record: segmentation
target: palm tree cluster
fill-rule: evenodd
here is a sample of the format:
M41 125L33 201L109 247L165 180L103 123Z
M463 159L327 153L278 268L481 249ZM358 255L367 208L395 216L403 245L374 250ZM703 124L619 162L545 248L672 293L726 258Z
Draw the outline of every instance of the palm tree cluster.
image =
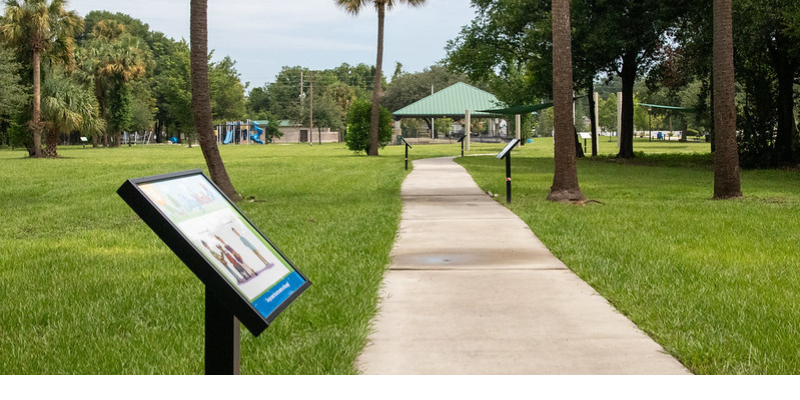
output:
M36 157L42 157L42 144L41 135L44 127L41 118L41 63L43 54L48 59L65 61L68 65L73 63L74 41L74 34L83 28L83 20L73 11L66 11L64 7L66 2L62 0L26 0L21 3L17 0L5 0L5 14L0 25L0 34L9 47L14 48L22 59L31 60L31 72L33 91L33 107L31 119L29 123L32 134L33 143L29 151ZM51 153L55 154L54 148Z
M0 101L0 126L4 139L14 146L27 148L32 157L57 157L56 146L60 143L77 141L78 136L89 137L94 146L117 147L124 142L123 133L149 131L156 143L172 136L184 137L191 142L196 136L192 112L190 45L184 40L177 41L149 28L147 24L126 14L92 10L82 18L73 11L67 11L66 0L4 0L5 9L0 17L0 51L5 58L0 65L0 88L10 93L29 92L31 96L17 96L20 101ZM207 53L206 58L216 102L212 103L212 115L216 118L240 118L245 112L245 93L233 60L227 57L218 62L209 62ZM74 115L73 123L53 120L56 115ZM78 98L91 101L91 107L76 107ZM51 109L58 106L65 107L60 113ZM76 91L79 87L82 91L79 97Z

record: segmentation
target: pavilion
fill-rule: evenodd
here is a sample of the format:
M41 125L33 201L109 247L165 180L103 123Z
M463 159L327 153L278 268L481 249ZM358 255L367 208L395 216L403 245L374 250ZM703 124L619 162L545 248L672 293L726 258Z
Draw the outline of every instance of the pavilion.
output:
M494 118L502 116L497 113L479 111L495 108L502 107L503 103L496 98L493 94L462 82L458 82L450 86L413 103L392 113L396 120L404 118L419 118L429 120L433 126L432 120L436 118L450 118L456 120L465 119L465 127L469 129L471 117L480 118ZM464 146L469 149L469 134Z

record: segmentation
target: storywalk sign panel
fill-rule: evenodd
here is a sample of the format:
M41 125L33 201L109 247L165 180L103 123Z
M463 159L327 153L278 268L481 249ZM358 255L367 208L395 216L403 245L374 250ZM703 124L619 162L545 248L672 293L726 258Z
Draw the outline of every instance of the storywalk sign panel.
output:
M307 288L311 283L271 241L253 225L235 205L199 170L175 173L127 180L117 192L128 204L213 293L254 335L258 336L277 316L285 308Z

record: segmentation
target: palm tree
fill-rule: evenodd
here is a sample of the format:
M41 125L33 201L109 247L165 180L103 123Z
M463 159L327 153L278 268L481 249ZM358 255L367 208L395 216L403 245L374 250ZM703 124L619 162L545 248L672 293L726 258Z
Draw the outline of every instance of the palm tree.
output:
M734 101L735 93L732 24L732 9L731 0L714 0L713 19L713 67L715 152L714 199L721 199L738 198L742 196L739 172L739 159L736 135L736 110Z
M356 15L368 4L373 4L377 10L378 16L378 35L376 67L373 84L373 91L370 128L368 155L377 156L379 141L378 137L379 123L379 113L380 99L382 95L381 81L382 75L383 45L385 12L391 10L396 3L406 3L412 6L422 6L426 1L424 0L335 0L337 5L346 11L351 14Z
M547 199L551 201L578 201L584 198L578 184L576 161L574 126L572 112L573 90L570 19L569 0L552 0L553 79L555 159L555 170L553 184Z
M59 134L80 130L83 134L92 135L102 130L103 122L98 113L97 101L92 92L84 87L75 80L64 74L64 72L57 69L47 76L42 87L42 116L47 133L46 146L44 150L45 157L58 157L57 149Z
M215 184L233 201L238 201L242 198L235 190L231 182L219 152L213 130L211 115L210 94L208 75L207 22L207 0L190 0L190 26L192 103L194 122L198 135L198 140L208 168L210 177Z
M94 82L96 95L100 103L101 114L107 122L107 127L114 135L114 145L119 146L121 132L129 129L131 114L130 82L145 75L148 67L148 59L138 38L124 32L124 26L111 21L101 21L95 28L92 34L93 38L87 45L88 53L85 59L88 65L84 67L89 70ZM108 146L108 136L104 135L104 146Z
M73 11L65 11L66 1L60 0L26 0L22 3L17 0L5 0L5 14L0 27L0 32L10 47L18 49L19 53L31 58L33 91L33 109L30 124L33 135L33 147L32 156L37 157L42 157L42 146L41 134L43 127L41 120L41 72L40 68L42 55L51 51L61 51L71 56L74 46L73 38L75 33L83 28L83 19Z

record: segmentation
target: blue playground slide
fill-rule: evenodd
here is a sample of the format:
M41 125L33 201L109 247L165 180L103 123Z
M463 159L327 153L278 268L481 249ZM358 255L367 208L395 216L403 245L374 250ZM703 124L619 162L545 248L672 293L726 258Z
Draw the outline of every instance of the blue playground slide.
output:
M262 133L263 135L263 129L258 126L258 123L254 122L254 129L252 129L256 132L250 135L250 139L256 143L260 144L264 144L264 142L263 141L259 139L261 135Z
M223 144L230 144L233 138L233 131L232 129L228 129L225 137L223 141Z

